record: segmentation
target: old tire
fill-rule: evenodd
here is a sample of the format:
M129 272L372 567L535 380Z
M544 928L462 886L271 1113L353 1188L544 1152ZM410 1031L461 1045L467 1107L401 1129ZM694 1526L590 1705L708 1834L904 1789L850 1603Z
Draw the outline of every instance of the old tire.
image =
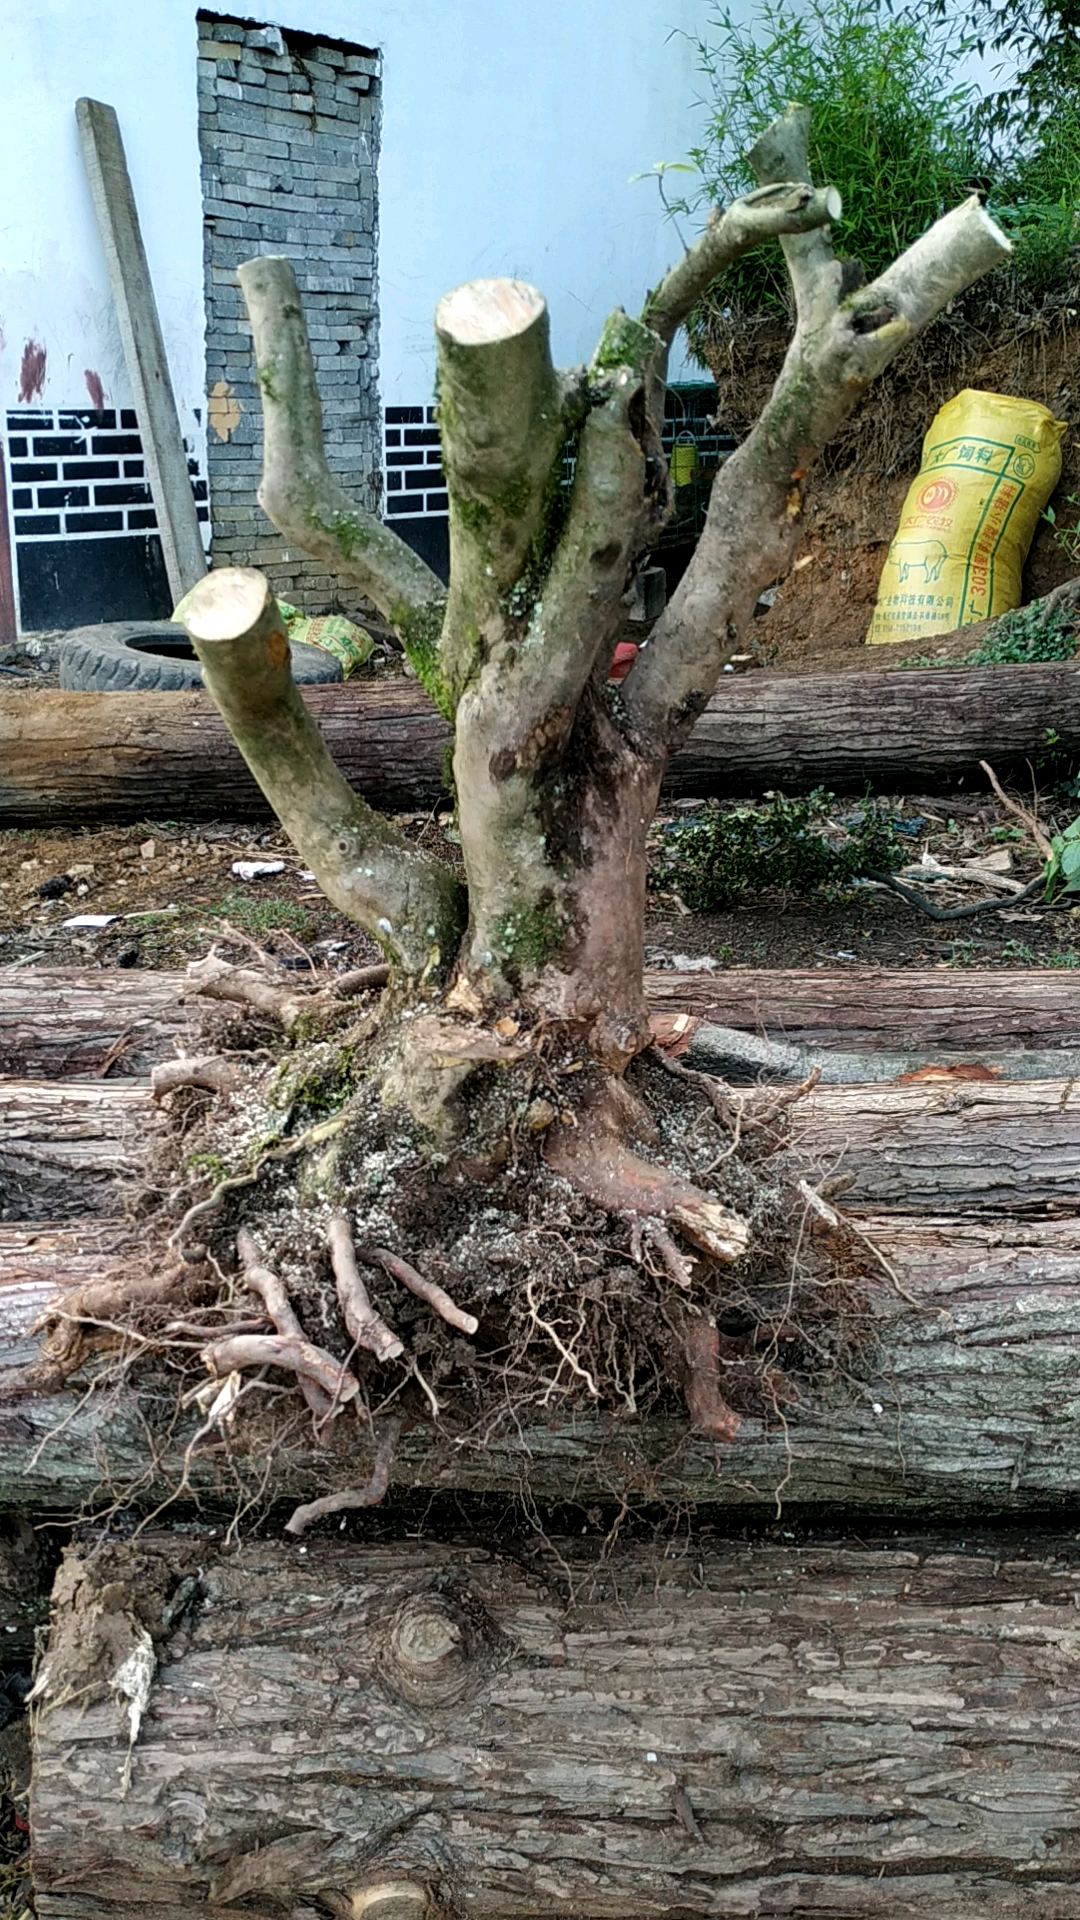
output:
M71 691L179 691L202 687L202 670L184 629L169 621L113 622L67 632L59 645L59 680L61 689ZM293 677L300 684L322 684L341 681L341 663L322 648L292 646Z

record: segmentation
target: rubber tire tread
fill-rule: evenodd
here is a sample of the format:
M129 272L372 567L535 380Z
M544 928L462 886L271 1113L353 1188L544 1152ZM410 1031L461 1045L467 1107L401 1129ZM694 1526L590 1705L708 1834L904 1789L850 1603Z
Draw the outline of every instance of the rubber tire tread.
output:
M71 630L60 642L58 651L59 683L62 690L100 692L141 691L155 692L199 689L203 686L202 669L198 662L155 655L134 649L130 641L157 632L176 638L183 631L168 621L114 622ZM318 647L292 646L293 678L300 685L337 683L343 678L341 666L334 656Z

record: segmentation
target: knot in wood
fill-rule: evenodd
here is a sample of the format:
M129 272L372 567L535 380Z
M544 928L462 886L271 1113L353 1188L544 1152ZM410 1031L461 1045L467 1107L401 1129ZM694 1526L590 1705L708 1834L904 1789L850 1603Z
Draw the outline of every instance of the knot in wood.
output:
M349 1913L349 1920L423 1920L430 1910L426 1888L421 1884L404 1880L384 1882L353 1891L347 1905L334 1902L335 1910Z
M477 1656L499 1638L482 1607L469 1596L429 1591L409 1596L397 1607L389 1623L381 1664L384 1679L398 1696L414 1705L434 1707L453 1704L481 1682L485 1670Z

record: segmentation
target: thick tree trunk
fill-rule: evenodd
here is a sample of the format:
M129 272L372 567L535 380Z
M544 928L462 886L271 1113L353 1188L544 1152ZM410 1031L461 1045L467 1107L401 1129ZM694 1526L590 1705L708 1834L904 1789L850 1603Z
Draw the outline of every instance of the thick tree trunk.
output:
M894 1074L909 1066L953 1059L1006 1062L1006 1078L1030 1064L1038 1068L1033 1077L1051 1077L1074 1068L1054 1067L1053 1060L1080 1049L1080 992L1073 972L1048 970L859 969L811 970L646 971L645 994L652 1015L703 1021L693 1038L715 1052L708 1028L717 1026L805 1052L825 1065L826 1077L881 1078L875 1068L886 1059ZM198 1048L196 1015L181 999L190 984L182 973L51 968L0 969L0 1072L23 1079L107 1078L116 1081L143 1076L178 1047L189 1053ZM860 1076L847 1070L860 1055Z
M57 1579L54 1629L38 1683L32 1825L38 1915L50 1920L180 1920L194 1913L270 1916L476 1914L480 1920L794 1914L858 1920L1071 1920L1080 1913L1080 1831L1076 1819L1078 1560L1073 1535L1014 1546L1007 1535L948 1551L921 1539L877 1545L706 1544L690 1536L604 1554L564 1539L522 1561L479 1545L249 1543L231 1555L204 1538L161 1538L70 1557Z
M1000 770L1046 751L1047 728L1057 730L1062 754L1080 753L1078 668L1065 664L983 669L795 675L754 672L725 681L668 767L664 791L670 795L746 795L778 786L794 792L822 784L838 791L860 790L869 782L910 792L969 777L981 782L979 759L990 758ZM209 698L202 694L77 694L46 691L33 696L0 694L0 734L5 744L0 779L0 824L14 825L133 821L165 808L173 819L263 817L268 809ZM370 801L390 810L435 804L444 791L447 725L415 682L355 683L301 691L346 780Z

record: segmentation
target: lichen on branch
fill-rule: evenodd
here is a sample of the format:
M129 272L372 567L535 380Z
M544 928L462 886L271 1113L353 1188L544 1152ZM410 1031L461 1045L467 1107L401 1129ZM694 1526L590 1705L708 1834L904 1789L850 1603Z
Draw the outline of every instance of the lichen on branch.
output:
M212 571L187 599L183 621L201 662L207 687L246 762L281 823L328 898L352 920L368 930L399 969L415 978L451 965L464 923L464 892L448 868L416 850L403 835L350 788L338 770L292 678L284 620L263 575L252 569L226 568Z
M396 629L410 658L420 628L423 663L413 662L424 683L431 651L426 643L432 624L440 627L447 593L440 579L412 549L374 515L352 501L329 469L324 448L322 412L308 337L292 262L280 256L263 256L240 265L238 276L251 321L264 429L263 476L258 498L268 517L285 537L360 587Z

